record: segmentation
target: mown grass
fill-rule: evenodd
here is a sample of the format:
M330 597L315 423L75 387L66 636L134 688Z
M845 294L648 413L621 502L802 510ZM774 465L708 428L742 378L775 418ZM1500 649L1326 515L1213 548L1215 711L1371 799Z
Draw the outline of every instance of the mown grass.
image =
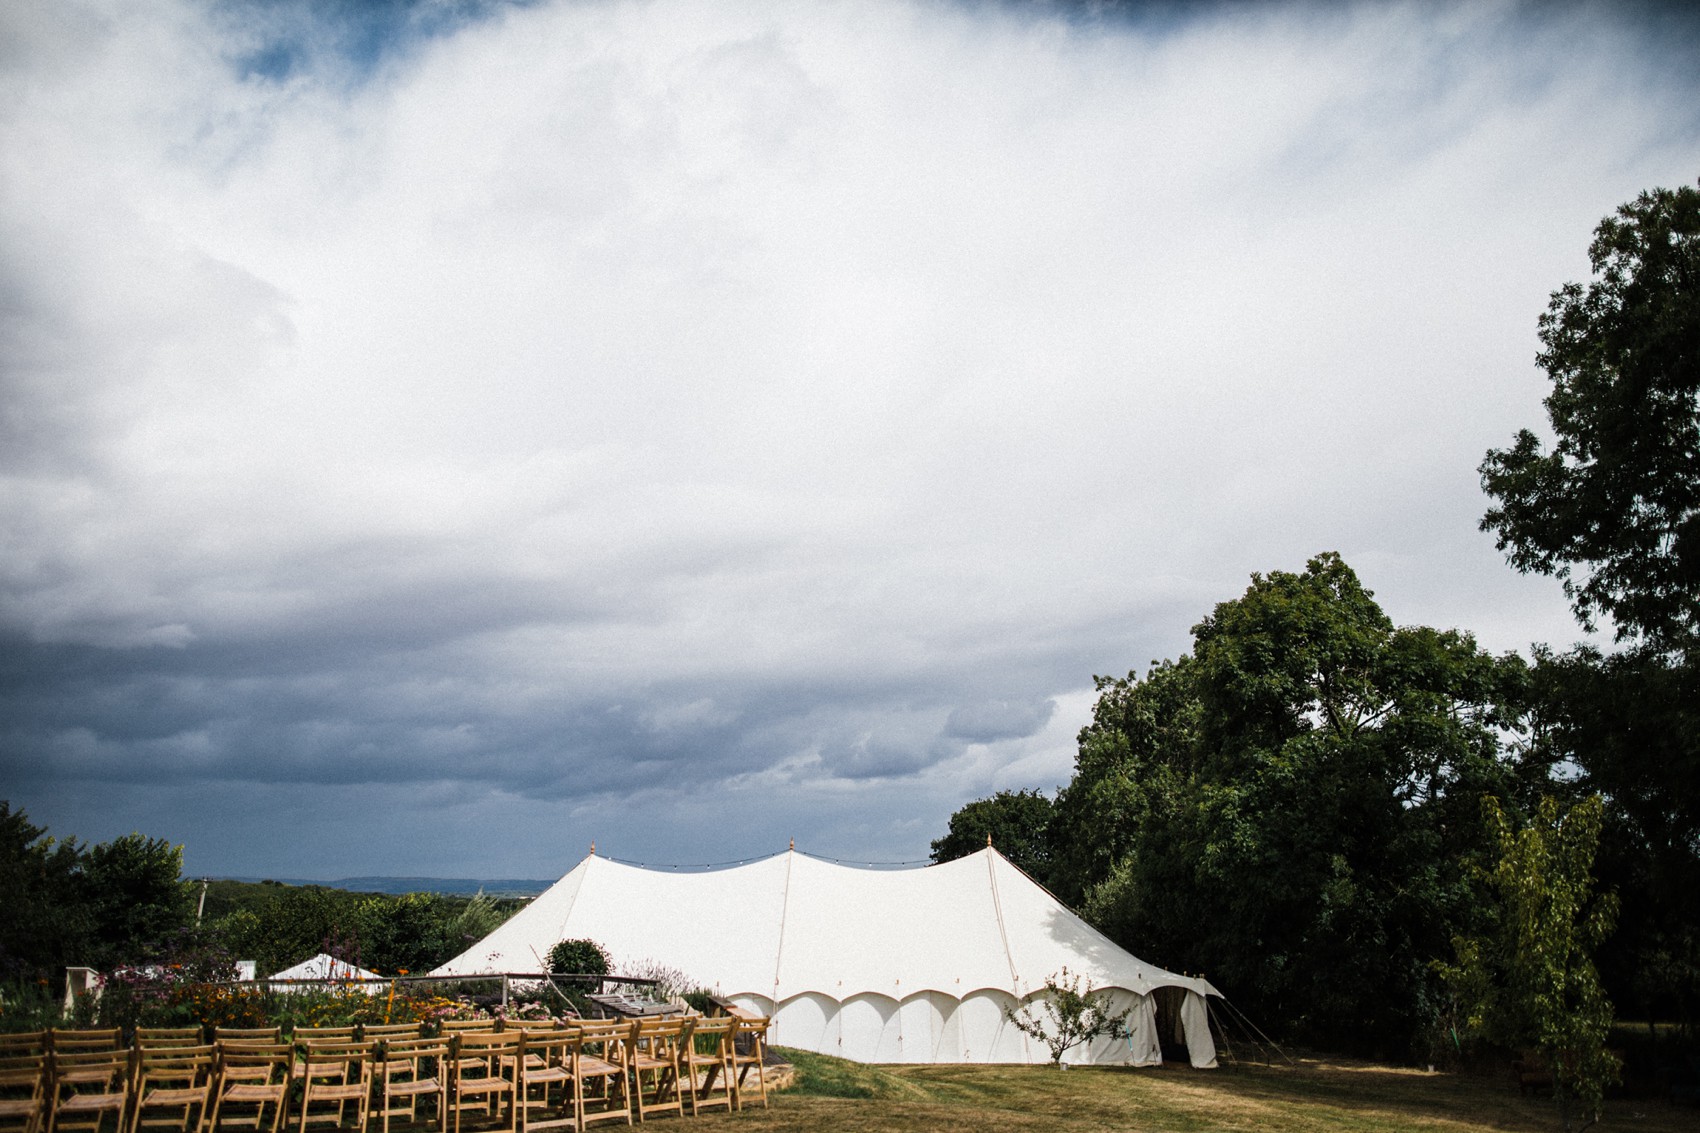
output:
M701 1118L703 1128L736 1128L756 1133L913 1133L941 1130L976 1133L1086 1133L1093 1131L1156 1133L1407 1133L1411 1131L1549 1133L1561 1127L1551 1099L1521 1097L1507 1082L1357 1063L1302 1060L1297 1067L1243 1065L1202 1072L1183 1067L1141 1069L1002 1066L868 1066L801 1052L785 1051L797 1068L797 1084L772 1098L770 1109ZM1700 1110L1675 1108L1665 1103L1627 1099L1611 1102L1600 1128L1657 1133L1691 1133L1700 1127Z

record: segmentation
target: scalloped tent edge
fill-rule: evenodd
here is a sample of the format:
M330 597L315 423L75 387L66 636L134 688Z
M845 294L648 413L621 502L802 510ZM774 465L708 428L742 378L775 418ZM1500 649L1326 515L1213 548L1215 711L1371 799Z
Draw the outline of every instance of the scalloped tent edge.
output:
M608 950L618 968L669 968L749 1010L773 1017L772 1043L868 1062L1047 1062L1050 1052L1009 1023L1006 1012L1043 993L1045 980L1063 970L1109 992L1117 1010L1128 1010L1129 1037L1097 1040L1067 1053L1070 1063L1151 1065L1161 1061L1158 1018L1173 1026L1194 1067L1216 1065L1205 997L1220 994L1206 980L1157 968L1114 944L989 846L965 858L913 870L870 870L838 865L792 850L737 867L703 872L664 872L615 862L592 853L514 917L432 974L466 975L543 970L547 951L561 939L591 938Z

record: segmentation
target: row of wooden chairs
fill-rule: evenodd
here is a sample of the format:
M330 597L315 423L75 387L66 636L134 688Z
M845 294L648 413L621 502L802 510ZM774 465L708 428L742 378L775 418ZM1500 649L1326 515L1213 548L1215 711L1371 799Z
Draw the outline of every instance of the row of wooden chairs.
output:
M110 1114L112 1133L173 1130L183 1133L218 1133L239 1128L276 1133L293 1122L297 1133L328 1122L339 1130L366 1133L371 1123L388 1133L394 1120L413 1128L429 1122L441 1133L462 1133L464 1123L514 1133L559 1129L577 1131L604 1120L642 1121L659 1113L694 1114L709 1108L743 1109L747 1101L768 1104L763 1049L768 1019L687 1017L577 1022L499 1030L489 1021L466 1021L433 1036L422 1036L417 1025L376 1028L298 1028L288 1043L277 1029L216 1030L213 1043L202 1043L199 1028L139 1030L132 1045L120 1047L117 1031L59 1031L0 1036L0 1133L100 1133Z

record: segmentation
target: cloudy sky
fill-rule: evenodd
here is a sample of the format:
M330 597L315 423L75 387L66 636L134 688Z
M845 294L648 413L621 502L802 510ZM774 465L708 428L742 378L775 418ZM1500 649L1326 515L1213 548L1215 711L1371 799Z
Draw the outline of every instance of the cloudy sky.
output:
M1542 419L1535 326L1550 290L1585 275L1592 226L1642 189L1700 176L1700 23L1659 6L1458 3L1139 5L424 0L416 4L25 0L0 7L0 794L58 834L99 841L134 830L184 843L191 873L330 878L362 873L553 878L597 845L632 861L710 863L797 846L859 861L921 859L955 807L1000 788L1053 788L1067 779L1095 673L1119 674L1188 649L1190 625L1263 572L1338 549L1400 622L1463 627L1497 652L1578 638L1556 582L1515 576L1478 528L1482 453Z

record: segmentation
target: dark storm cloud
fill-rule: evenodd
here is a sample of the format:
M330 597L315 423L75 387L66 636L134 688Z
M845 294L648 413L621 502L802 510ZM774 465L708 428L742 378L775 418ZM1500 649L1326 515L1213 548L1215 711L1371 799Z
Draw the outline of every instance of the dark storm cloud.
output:
M1009 738L1023 738L1034 734L1048 722L1056 709L1055 701L1048 698L1036 701L989 700L962 706L952 711L946 722L947 735L978 743L987 743Z

